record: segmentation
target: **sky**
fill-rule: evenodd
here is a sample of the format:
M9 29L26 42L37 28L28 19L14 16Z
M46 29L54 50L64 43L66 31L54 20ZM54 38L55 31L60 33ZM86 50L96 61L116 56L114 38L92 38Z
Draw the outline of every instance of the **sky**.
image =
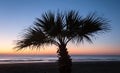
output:
M109 25L111 26L111 30L110 31L103 34L96 35L94 39L93 37L93 44L90 44L86 42L81 44L77 44L69 43L67 46L68 50L70 54L76 54L93 55L97 55L95 54L104 55L120 55L120 30L119 32L120 26L120 0L0 0L0 54L56 54L57 47L55 46L47 46L43 48L40 48L40 50L31 50L27 49L23 51L17 51L13 49L15 46L15 41L21 38L19 37L25 32L23 31L34 23L36 18L40 18L42 14L43 13L47 11L51 11L55 12L59 10L62 11L74 10L79 11L79 14L84 17L85 16L89 13L94 12L96 12L98 16L100 16L104 17L109 20Z

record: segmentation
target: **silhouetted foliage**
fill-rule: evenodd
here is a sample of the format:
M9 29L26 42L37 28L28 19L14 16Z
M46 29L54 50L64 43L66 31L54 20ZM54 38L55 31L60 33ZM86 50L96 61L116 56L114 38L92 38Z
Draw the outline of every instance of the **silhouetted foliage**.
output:
M66 47L68 42L72 40L77 42L78 43L84 41L84 39L88 41L88 42L92 42L91 36L92 38L94 35L94 34L102 32L105 32L110 29L109 28L107 24L108 22L104 18L96 16L93 12L93 14L90 14L84 18L81 18L83 17L79 15L79 12L72 10L66 13L58 12L56 14L51 12L44 13L42 16L42 18L37 18L35 24L31 27L29 27L26 33L27 34L22 34L25 36L22 39L17 41L17 46L16 46L18 50L20 50L27 47L38 48L44 45L54 44L54 45L58 46L58 48L57 52L59 56L58 55L59 59L58 61L59 69L60 73L71 73L71 69L72 63L70 56L68 54L67 49Z

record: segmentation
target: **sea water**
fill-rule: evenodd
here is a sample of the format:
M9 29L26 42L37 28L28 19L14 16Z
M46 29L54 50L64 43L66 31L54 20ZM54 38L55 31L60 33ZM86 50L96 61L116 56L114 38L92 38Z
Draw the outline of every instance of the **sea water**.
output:
M43 62L57 62L58 58L57 55L0 55L0 64L5 63L28 63ZM93 61L120 61L120 55L71 55L72 61L73 62L85 62L88 61L86 62Z

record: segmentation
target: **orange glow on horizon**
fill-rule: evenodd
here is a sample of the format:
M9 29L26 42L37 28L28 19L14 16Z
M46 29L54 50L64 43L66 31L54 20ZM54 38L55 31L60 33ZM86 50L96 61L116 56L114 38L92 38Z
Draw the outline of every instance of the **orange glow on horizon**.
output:
M78 55L76 54L80 55L78 54L83 55L120 55L120 49L116 48L117 49L112 49L116 47L106 46L101 46L103 47L99 46L94 46L90 45L92 46L82 46L78 47L72 46L68 47L68 50L69 54L74 54ZM49 47L44 47L44 49L42 48L38 50L34 49L35 50L24 49L26 50L17 51L13 49L0 49L0 54L16 54L17 55L22 54L26 54L30 55L28 54L33 55L56 55L57 53L56 54L57 48L58 47L52 46L47 46Z
M86 46L82 47L84 46L77 48L73 49L75 50L71 49L68 51L72 54L77 54L90 55L120 55L120 51L119 47L107 46L93 46L92 45L85 47Z

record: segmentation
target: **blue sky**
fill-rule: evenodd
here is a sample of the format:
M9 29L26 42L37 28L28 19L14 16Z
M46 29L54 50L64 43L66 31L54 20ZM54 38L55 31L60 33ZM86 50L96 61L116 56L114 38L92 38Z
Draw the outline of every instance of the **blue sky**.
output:
M119 32L120 26L120 0L58 0L60 1L56 0L0 0L0 40L2 40L0 44L3 45L7 42L9 43L5 44L10 46L10 45L14 46L13 44L14 40L16 40L23 31L24 33L24 29L25 29L34 23L36 17L40 17L42 13L43 13L50 10L54 12L56 12L58 10L63 11L67 11L72 9L75 10L79 11L80 15L85 16L89 13L91 12L95 12L100 16L102 16L106 18L110 21L109 24L110 25L112 30L110 32L96 36L94 43L100 45L98 44L105 45L112 45L120 49L120 30ZM0 47L0 48L4 48L4 46ZM116 49L115 47L114 49Z

